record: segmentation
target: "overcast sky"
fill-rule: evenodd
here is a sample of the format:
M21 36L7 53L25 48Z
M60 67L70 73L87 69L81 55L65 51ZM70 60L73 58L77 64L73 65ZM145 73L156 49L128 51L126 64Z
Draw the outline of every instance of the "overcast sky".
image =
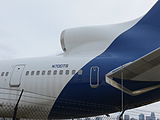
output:
M58 52L61 52L60 41L59 43L59 38L61 31L67 28L73 27L93 25L100 25L120 22L127 21L134 18L141 16L145 13L152 7L156 0L0 0L0 51L1 59L10 58L39 56L52 55Z
M97 25L110 24L117 23L130 20L141 16L147 12L153 5L157 0L0 0L0 59L6 59L28 57L45 56L52 55L57 53L62 52L60 45L59 38L61 32L65 29L72 27L86 26ZM146 107L145 110L153 110L159 112L160 110L160 103L155 104L157 105L152 105L152 107ZM159 105L159 107L156 106Z

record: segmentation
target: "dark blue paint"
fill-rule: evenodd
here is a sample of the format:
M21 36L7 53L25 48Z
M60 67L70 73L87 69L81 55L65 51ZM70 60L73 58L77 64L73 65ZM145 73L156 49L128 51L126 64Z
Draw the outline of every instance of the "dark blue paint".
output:
M121 91L118 90L105 83L105 74L114 69L124 64L135 60L160 47L160 2L158 1L157 3L147 15L133 27L129 30L118 37L110 46L106 51L97 57L92 60L82 68L84 74L80 77L77 73L65 87L57 99L49 115L49 118L67 118L80 117L91 116L110 113L118 111L121 109ZM125 101L124 102L126 109L138 106L152 102L160 99L160 89L159 89L140 95L134 97L126 94L124 94ZM90 68L93 66L99 66L100 70L100 83L99 87L94 89L90 87L89 82ZM133 90L135 89L142 88L157 84L158 83L152 83L150 84L142 82L140 84L135 82L130 82L126 81L124 84L129 87Z

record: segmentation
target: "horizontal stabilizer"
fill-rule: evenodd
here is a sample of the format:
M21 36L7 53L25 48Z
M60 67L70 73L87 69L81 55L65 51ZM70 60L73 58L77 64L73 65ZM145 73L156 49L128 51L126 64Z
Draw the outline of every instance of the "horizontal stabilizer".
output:
M115 78L117 79L121 79L122 77L122 73L123 75L123 79L126 80L131 80L144 81L148 81L148 79L144 80L145 79L133 79L136 78L138 76L139 76L152 69L160 64L160 48L159 48L155 50L139 59L130 63L124 65L118 68L113 70L107 74L107 78L108 77L112 79ZM154 81L153 79L150 81Z

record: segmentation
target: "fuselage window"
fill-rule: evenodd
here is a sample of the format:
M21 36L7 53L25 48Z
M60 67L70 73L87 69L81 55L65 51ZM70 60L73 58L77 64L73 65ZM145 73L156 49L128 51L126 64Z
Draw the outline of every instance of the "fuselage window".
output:
M26 75L29 75L29 71L26 71Z
M57 74L57 70L54 70L53 74L56 75Z
M76 72L76 70L72 70L72 74L73 76Z
M59 73L59 75L62 75L63 74L63 70L60 70Z
M83 74L83 70L79 70L78 73L78 75L82 75Z
M45 75L45 71L42 71L42 75Z
M5 76L8 76L9 72L6 72Z
M51 75L51 71L50 69L47 73L47 75Z
M36 75L39 75L40 73L40 71L38 71L37 70Z
M34 71L32 71L31 73L32 77L34 75Z
M3 73L2 71L1 76L4 76L4 72Z
M69 70L66 70L65 74L68 75L69 74Z

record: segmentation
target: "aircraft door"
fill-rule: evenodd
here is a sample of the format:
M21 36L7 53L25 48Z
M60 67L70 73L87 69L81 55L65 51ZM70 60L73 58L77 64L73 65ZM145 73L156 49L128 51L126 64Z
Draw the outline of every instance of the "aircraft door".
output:
M93 88L97 88L99 85L99 67L97 66L92 66L90 69L90 86Z
M21 83L21 79L22 75L25 65L16 65L13 69L11 76L10 83L9 82L10 87L19 87Z

